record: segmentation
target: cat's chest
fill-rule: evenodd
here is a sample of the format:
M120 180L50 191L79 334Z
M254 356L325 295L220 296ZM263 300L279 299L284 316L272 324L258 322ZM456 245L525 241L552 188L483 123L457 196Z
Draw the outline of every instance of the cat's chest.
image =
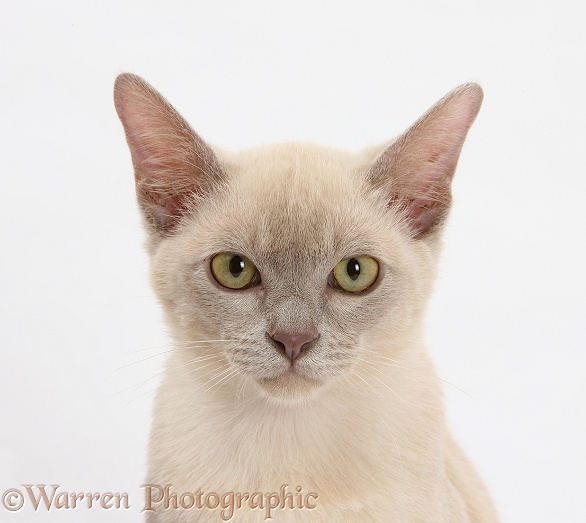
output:
M348 510L358 509L354 500L366 500L383 485L401 481L404 457L398 456L394 449L392 435L370 431L355 421L349 412L346 417L328 417L325 412L255 410L249 405L244 405L228 413L200 403L190 395L176 393L163 387L157 406L151 441L149 483L161 485L171 484L182 491L232 492L278 492L285 486L294 497L316 493L321 502L344 506L348 503Z
M262 423L253 416L242 415L236 420L202 410L191 414L179 424L175 424L170 417L159 416L154 424L150 450L152 469L157 471L157 482L178 478L190 489L201 486L210 489L224 488L231 490L237 487L252 491L258 490L273 491L285 485L302 488L305 492L316 491L344 492L353 497L363 496L394 468L393 455L383 456L373 450L372 439L342 426L328 435L314 432L310 423L305 427L300 419L297 423L266 419ZM373 478L373 469L384 477Z
M177 381L168 380L162 385L157 401L151 441L148 483L164 487L168 485L179 499L183 493L215 493L220 496L227 493L263 496L266 510L266 496L275 493L294 500L292 509L276 511L271 520L280 522L387 521L388 514L394 514L392 521L427 521L416 516L417 507L430 506L430 496L440 488L437 453L427 431L416 430L403 415L376 423L385 412L380 409L370 415L365 410L367 406L340 400L335 404L325 403L324 409L286 410L243 403L217 409L202 398L178 387ZM266 520L258 501L252 509L249 504L238 511L238 521L243 523ZM194 521L219 521L219 514L203 510ZM171 518L159 521L182 521L176 511ZM186 512L185 521L192 521L193 509ZM404 445L406 432L411 435L411 445ZM404 510L410 511L411 519L403 519ZM296 500L307 501L307 495L314 508Z

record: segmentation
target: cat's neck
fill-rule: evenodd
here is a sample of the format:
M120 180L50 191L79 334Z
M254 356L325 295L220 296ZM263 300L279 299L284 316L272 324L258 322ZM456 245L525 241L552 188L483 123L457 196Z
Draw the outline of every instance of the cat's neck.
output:
M348 377L336 381L306 401L276 402L259 393L254 383L244 383L236 377L229 377L213 387L208 368L206 376L191 372L184 372L164 381L158 396L155 432L157 440L170 438L175 446L179 441L186 456L194 452L193 464L199 461L194 455L215 455L214 461L222 462L237 475L238 464L228 462L236 456L244 459L241 481L250 481L247 477L252 462L260 478L272 484L279 478L265 476L268 471L274 471L274 464L279 463L278 470L314 470L317 463L333 475L349 473L348 463L340 460L339 455L353 455L351 468L360 467L359 463L365 463L365 473L373 461L379 461L391 476L407 463L417 466L425 455L437 457L438 440L444 432L443 412L435 373L424 352L410 347L405 358L364 359ZM185 368L185 352L179 350L171 359L169 369ZM413 453L413 448L417 448L417 460L405 457ZM193 448L194 441L201 441L197 450ZM206 475L205 467L198 473Z

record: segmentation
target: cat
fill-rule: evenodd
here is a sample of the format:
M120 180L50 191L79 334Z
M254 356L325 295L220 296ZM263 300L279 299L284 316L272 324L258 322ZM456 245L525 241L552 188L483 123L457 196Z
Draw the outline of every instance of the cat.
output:
M115 80L114 101L126 135L134 167L137 195L147 232L152 281L175 342L154 406L144 511L149 522L223 521L334 522L493 522L499 519L485 486L448 431L438 379L423 343L422 327L425 308L434 281L442 231L451 201L451 182L466 135L480 108L484 92L474 83L465 84L448 94L401 136L390 143L354 153L303 143L280 144L234 153L209 146L153 87L137 76L125 72Z

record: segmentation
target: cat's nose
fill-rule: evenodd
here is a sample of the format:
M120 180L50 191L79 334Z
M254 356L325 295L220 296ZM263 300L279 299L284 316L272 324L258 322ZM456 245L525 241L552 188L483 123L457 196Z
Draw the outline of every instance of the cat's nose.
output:
M283 352L286 357L291 360L292 363L300 357L304 351L308 349L313 341L319 337L319 335L315 330L304 332L291 332L277 331L267 335L272 341L274 346Z

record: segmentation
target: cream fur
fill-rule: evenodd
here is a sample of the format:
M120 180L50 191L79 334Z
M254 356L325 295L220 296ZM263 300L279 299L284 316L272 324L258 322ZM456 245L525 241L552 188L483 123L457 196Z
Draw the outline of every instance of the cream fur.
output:
M283 484L318 493L315 509L274 510L273 521L322 523L341 522L492 522L498 519L484 485L447 430L439 382L423 344L422 328L425 305L433 287L443 218L449 206L448 188L463 139L480 105L481 93L476 86L466 86L445 99L409 132L417 138L402 138L388 146L353 154L306 144L269 146L237 154L205 151L206 164L214 163L214 183L193 197L173 197L171 206L160 191L143 206L149 227L153 285L161 302L175 343L156 401L150 445L148 484L173 485L173 492L274 492ZM173 173L166 164L164 176L145 166L143 155L172 155L173 146L163 143L170 130L161 129L161 150L143 151L139 137L156 136L157 119L153 117L153 130L133 122L131 114L169 107L151 87L129 74L117 80L116 103L127 134L139 180L159 175L158 186L168 178L171 194ZM378 282L370 291L350 296L326 287L326 278L337 261L360 253L375 257L382 267ZM262 275L261 285L242 292L221 288L209 273L209 259L217 252L237 252L252 260ZM321 337L297 363L298 374L283 376L290 363L265 342L265 333L276 325L285 330L316 327ZM218 510L201 509L148 512L150 522L221 522ZM231 520L243 523L265 521L265 511L240 509ZM407 179L425 173L415 189L402 189L408 182L386 184L383 177ZM174 212L179 206L181 213L177 220L149 219L149 213ZM442 129L441 148L430 144L428 129ZM132 93L140 89L147 93L148 103L136 102ZM204 143L193 133L196 148L201 151ZM417 164L433 170L429 176Z

